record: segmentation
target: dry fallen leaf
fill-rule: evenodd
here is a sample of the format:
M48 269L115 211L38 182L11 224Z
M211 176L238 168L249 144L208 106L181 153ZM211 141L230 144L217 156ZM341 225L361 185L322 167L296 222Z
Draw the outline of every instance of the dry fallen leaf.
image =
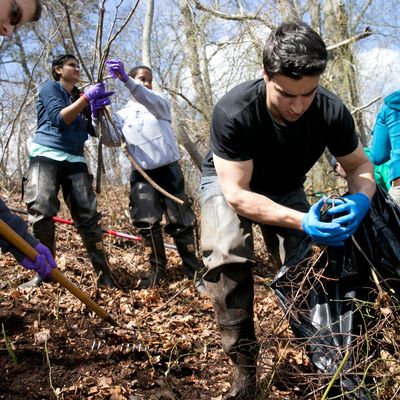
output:
M41 331L34 334L34 344L37 345L41 345L45 343L47 338L47 342L50 338L50 331L49 329L45 329Z

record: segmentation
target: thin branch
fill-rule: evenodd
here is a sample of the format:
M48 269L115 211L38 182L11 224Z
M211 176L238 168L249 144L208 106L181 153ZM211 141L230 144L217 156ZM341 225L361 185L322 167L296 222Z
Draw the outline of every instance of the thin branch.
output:
M327 47L327 51L331 51L336 49L340 47L354 42L365 38L373 34L372 30L368 27L366 27L363 32L362 34L354 36L345 40L341 42Z
M373 0L368 0L364 5L362 10L357 14L357 17L353 25L355 29L357 28L359 24L367 10L370 5L371 5L372 1Z
M377 97L366 104L359 107L355 109L351 112L351 115L353 115L359 111L360 111L368 107L374 103L380 100L382 98L379 96Z
M181 97L187 104L197 112L207 119L208 118L204 111L199 108L188 99L185 95L170 88L163 86L162 89L164 89L173 95Z
M115 10L114 19L110 29L105 47L103 53L101 47L103 31L103 26L105 9L104 5L106 0L102 0L100 7L99 18L96 35L96 41L98 49L99 64L98 69L98 78L97 82L101 82L103 79L103 74L104 66L109 54L111 44L123 30L133 15L139 3L139 0L136 3L122 25L115 34L111 37L118 15L118 7L122 4L123 0L118 4ZM98 157L98 166L96 180L96 192L100 194L101 182L101 173L104 168L103 164L102 145L102 132L103 126L100 118L99 130ZM100 109L100 115L102 112Z
M101 57L101 49L102 39L103 29L104 15L105 11L104 4L106 0L102 0L102 1L99 7L99 19L96 32L95 44L93 54L93 60L91 70L93 71L95 70L96 60L98 58L100 61ZM99 73L98 77L97 82L102 82L102 69L99 69ZM97 58L96 56L97 51L98 52Z
M81 65L85 71L86 75L88 78L91 84L93 84L94 80L92 75L87 68L86 65L83 60L78 48L73 32L71 20L69 11L68 7L62 0L58 0L65 10L66 14L69 31L74 47L77 56Z
M102 82L103 80L103 71L105 59L104 55L104 51L102 54L102 46L101 48L103 37L103 33L104 19L105 9L104 5L106 0L102 0L101 4L100 5L99 20L96 35L96 40L98 51L98 56L99 62L98 73L97 82Z
M222 19L238 21L247 21L254 20L262 22L272 29L275 27L271 24L269 19L262 17L258 12L244 13L226 14L204 6L198 0L194 0L197 9L208 13Z
M132 9L130 13L122 25L114 35L110 38L108 40L104 50L104 54L107 56L108 56L110 48L110 47L112 43L122 31L125 27L131 18L134 13L135 12L140 0L137 0L136 3ZM111 35L111 30L110 33Z

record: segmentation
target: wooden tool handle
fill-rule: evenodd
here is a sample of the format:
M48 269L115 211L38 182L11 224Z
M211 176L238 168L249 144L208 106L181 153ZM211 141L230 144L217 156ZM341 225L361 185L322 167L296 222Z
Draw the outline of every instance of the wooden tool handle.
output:
M94 301L64 276L58 268L52 268L49 276L57 281L105 321L115 327L119 326L117 322L103 309ZM27 257L34 262L39 253L22 238L3 221L0 218L0 235L2 236Z

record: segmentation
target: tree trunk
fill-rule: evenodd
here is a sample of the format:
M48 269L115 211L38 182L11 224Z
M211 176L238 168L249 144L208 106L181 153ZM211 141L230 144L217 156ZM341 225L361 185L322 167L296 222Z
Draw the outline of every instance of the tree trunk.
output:
M202 73L200 63L198 38L197 37L197 30L192 18L192 14L187 0L179 0L179 5L182 17L187 43L188 60L187 64L190 68L193 85L193 87L196 93L196 102L203 111L213 107L210 91L206 90L202 77Z
M150 56L151 52L150 45L151 31L154 12L154 0L147 0L146 5L146 9L145 18L142 36L142 59L143 65L147 66L151 69L151 61ZM156 81L154 81L155 87L157 91L160 91L160 87Z
M355 67L355 60L352 50L351 45L347 44L339 47L331 53L327 70L328 72L327 76L328 84L324 86L336 93L344 102L350 111L361 106L361 98L357 84L357 77ZM324 16L325 34L325 40L327 45L341 42L349 38L348 25L348 15L346 11L344 3L340 0L325 0L322 7ZM356 131L363 145L367 145L366 133L364 127L365 125L362 113L356 113L354 119L356 127Z
M311 28L315 30L320 36L321 34L321 6L319 0L308 0L307 5L308 3L308 8L310 16L310 24Z
M297 20L301 20L301 16L299 15L294 3L293 0L279 0L278 3L278 9L282 17L283 21L288 22L292 22Z
M174 105L171 101L171 108L172 124L175 129L174 130L183 146L190 156L197 168L201 170L201 166L202 158L196 147L190 138L184 126L181 122L177 113L176 107ZM143 30L142 47L142 59L143 63L151 68L150 45L151 31L154 9L154 0L147 0L147 4L144 28ZM153 85L157 91L161 91L159 84L154 79Z

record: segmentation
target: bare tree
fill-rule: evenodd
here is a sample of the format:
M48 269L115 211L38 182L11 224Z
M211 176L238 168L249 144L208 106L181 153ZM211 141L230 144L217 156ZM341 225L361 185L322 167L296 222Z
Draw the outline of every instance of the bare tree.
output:
M104 1L84 0L50 0L46 2L42 20L26 28L19 29L16 36L0 42L0 81L6 83L7 91L0 86L1 150L1 172L4 183L18 178L26 172L28 146L35 131L36 119L36 92L40 85L50 77L50 60L60 52L72 52L79 55L83 67L82 86L104 80L110 90L115 90L112 106L118 108L125 100L125 92L104 74L104 62L107 57L122 59L126 65L142 62L150 65L161 88L168 91L172 98L173 124L183 156L187 173L198 176L202 157L208 149L209 125L214 103L231 88L242 81L261 78L262 48L269 31L282 21L300 19L308 22L326 41L330 54L330 64L320 83L340 96L353 114L358 133L364 145L368 144L370 128L380 104L370 101L380 95L390 82L380 80L381 70L376 70L368 80L361 80L359 54L371 46L398 49L398 0L389 0L384 7L376 0L276 0L272 2L241 0L172 0L168 2L157 0L138 3L134 0ZM121 168L128 168L120 157L108 150L104 151L104 164L98 149L88 144L89 168L101 170L103 164L109 175L121 176ZM319 187L331 185L332 174L328 175L328 153L308 176L316 192ZM197 190L194 178L192 190ZM125 23L130 14L129 23ZM367 95L373 89L373 95Z

